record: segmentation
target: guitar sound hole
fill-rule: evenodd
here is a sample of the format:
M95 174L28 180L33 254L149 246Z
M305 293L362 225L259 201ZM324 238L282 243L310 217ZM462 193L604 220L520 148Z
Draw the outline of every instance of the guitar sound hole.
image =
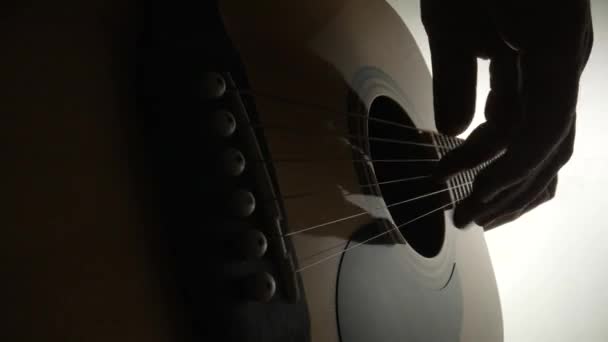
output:
M407 113L394 101L386 97L378 97L372 104L369 115L385 122L368 120L368 136L395 140L391 142L369 139L369 152L372 158L376 177L379 183L390 182L379 186L380 191L387 205L390 213L401 234L416 252L428 258L436 256L440 251L443 243L445 231L443 211L439 210L423 217L415 219L449 203L449 197L446 192L417 199L406 203L390 206L392 204L415 198L440 190L445 187L432 182L427 178L414 179L417 177L426 176L431 173L438 157L429 134L402 126L414 127L414 123L410 119ZM388 125L387 121L399 125ZM403 180L408 178L415 178L411 180Z

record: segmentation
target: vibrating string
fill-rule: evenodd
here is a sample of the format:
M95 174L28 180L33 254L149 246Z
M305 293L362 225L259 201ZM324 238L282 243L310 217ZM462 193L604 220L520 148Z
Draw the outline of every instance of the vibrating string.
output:
M255 160L256 162L275 163L301 163L334 162L346 161L359 162L371 162L394 163L436 162L440 160L439 158L392 158L372 159L364 152L363 152L361 147L350 142L349 147L355 152L362 155L360 156L364 157L360 159L339 157L332 157L320 159L296 158L289 156L277 158L260 160ZM377 138L364 138L370 140L376 140L386 142L421 146L426 147L442 147L430 144L420 143L404 140ZM448 149L451 147L444 147L443 148Z
M352 140L376 141L386 143L408 145L444 149L452 149L452 147L438 144L425 143L417 141L399 139L376 137L366 137L349 134L343 134L327 132L321 133L317 131L312 132L302 131L301 129L297 128L281 126L265 125L251 125L253 129L276 130L280 130L285 131L291 134L301 135L305 135L313 137L334 137L346 140L353 144Z
M330 131L308 131L301 128L289 127L266 124L261 124L249 122L237 122L242 126L249 126L253 129L272 130L280 130L288 132L292 134L304 135L316 137L334 137L344 139L354 147L362 148L356 145L356 141L360 140L367 141L375 141L385 143L410 145L440 149L453 149L453 147L438 144L428 143L417 141L379 137L366 137L349 134L334 133ZM366 115L357 113L336 111L323 106L287 99L257 91L232 89L232 91L241 94L267 98L272 100L294 105L313 108L317 110L336 115L340 115L342 120L348 117L354 117L368 121L372 121L391 126L426 134L437 136L444 136L436 132L426 130L396 122L373 117ZM339 119L326 120L327 123L332 124Z
M427 164L439 162L440 158L407 159L396 158L382 159L372 159L364 152L358 146L350 145L351 149L362 156L362 159L346 158L333 158L317 159L295 158L281 158L261 160L254 160L254 162L259 162L273 165L278 164L301 163L316 163L339 162L374 163L425 163ZM379 182L360 185L363 188L389 184L419 180L432 177L429 173L428 175L413 176ZM281 199L296 198L326 193L326 192L335 191L335 189L325 189L320 191L303 193L281 197ZM269 198L269 202L278 198Z
M364 212L358 214L352 215L342 220L336 220L320 226L310 227L305 230L300 230L282 236L284 237L291 236L315 228L326 227L334 223L336 223L368 214L370 212ZM461 186L448 187L449 188L422 195L392 204L393 205L398 205L410 202L434 195L449 190L453 190ZM400 229L406 224L411 223L439 210L458 202L458 200L440 207L398 226L392 230ZM303 258L304 261L313 257L344 246L348 243L342 242L319 251L316 253ZM379 234L371 239L364 241L369 242L376 238L380 237L391 231L389 230L380 234ZM392 205L387 205L375 209L383 209L388 208ZM331 255L335 257L341 253L335 253ZM276 238L280 236L271 236L268 238ZM331 256L329 257L322 260L327 260L331 259ZM303 269L313 265L312 264L302 268ZM314 263L318 265L318 262Z
M401 159L397 158L393 159L363 159L341 158L312 159L296 158L277 158L275 159L262 159L253 160L254 162L267 163L277 164L282 163L318 163L337 162L341 162L346 161L360 163L367 163L371 162L376 163L414 163L437 162L441 159L436 158L424 159Z
M363 159L345 158L329 158L319 159L291 158L283 157L270 160L256 160L256 162L262 162L271 164L292 163L315 163L338 162L344 161L362 163L434 163L439 161L439 158L411 159L403 159L399 158L389 159L373 159L363 152L361 147L349 142L349 146L353 151L362 155ZM430 144L426 144L412 141L392 139L378 138L371 137L366 139L394 143L409 144L423 147L427 147L451 149L452 147ZM429 175L421 175L419 176L407 177L399 179L361 185L361 187L370 187L380 185L410 181L419 180L432 177ZM296 128L256 125L246 123L255 128L262 129L275 129L288 130L292 132L314 136L319 136L318 132L304 132ZM310 192L293 195L283 196L282 199L297 198L325 193L326 192L335 191L335 189L331 189L314 192ZM396 124L401 127L399 124L384 120L381 120L382 123L391 124ZM333 135L332 133L331 137L336 136L343 139L345 135ZM411 129L415 129L408 126L403 126ZM363 139L367 138L357 137ZM275 200L274 198L268 200ZM366 116L360 116L366 118Z
M294 105L308 107L325 112L337 115L354 117L410 130L420 133L425 133L435 135L440 135L438 133L399 123L350 112L340 112L321 106L279 97L274 95L267 94L257 91L232 89L241 94L268 98L272 100ZM305 131L298 128L256 124L249 122L239 124L248 125L255 129L273 129L284 130L294 133L315 136L325 136L383 142L389 143L404 144L434 148L451 149L454 147L405 140L374 137L365 137L341 134L333 134ZM439 158L419 159L351 159L353 158L343 159L336 158L330 159L300 159L278 158L271 160L258 160L258 162L273 163L308 163L340 161L365 162L388 162L403 163L426 162L438 162ZM309 227L287 233L285 236L290 236L354 218L367 214L367 212L362 212L357 214ZM383 208L388 208L399 205L447 191L469 185L470 182L450 188L443 189L388 205ZM424 175L362 185L369 187L384 184L395 183L403 181L417 180L430 177L430 175ZM358 150L355 144L352 148L363 155L366 156L363 152ZM298 196L306 196L315 194L316 193L299 194ZM382 207L374 209L376 210L383 209ZM283 197L283 199L288 199L288 197Z
M370 211L363 211L358 213L329 221L304 228L300 228L283 235L286 237L292 236L324 227L349 220L369 214L370 214ZM459 188L464 187L472 183L473 182L469 182L453 187L449 187L428 193L404 200L396 202L383 206L371 209L372 211L386 209L391 208L411 202L424 198Z
M393 231L399 230L404 227L416 221L434 213L444 209L455 204L459 201L457 200L451 202L432 210L414 218L410 220L395 226L383 232L377 234L365 240L348 247L343 250L339 252L333 253L316 261L296 269L296 272L299 273L314 266L321 264L348 252L354 249L366 244L387 234Z
M373 187L379 185L393 184L397 183L406 182L424 179L433 177L431 176L433 175L421 175L423 176L418 176L408 177L397 179L384 181L380 182L372 183L361 185L359 186L364 188L367 187Z
M349 134L334 133L330 131L308 131L300 128L281 126L266 124L238 123L242 125L249 125L254 129L273 130L284 131L290 134L302 135L312 137L333 137L348 140L351 144L353 140L362 140L373 141L396 144L410 145L444 149L452 149L452 147L438 144L426 143L416 141L397 139L377 137L366 137ZM441 135L437 134L435 135L439 136Z
M247 89L241 89L231 88L230 91L235 92L242 95L246 95L255 97L266 98L278 102L304 107L306 107L334 115L353 117L385 124L410 130L420 133L426 133L432 135L440 135L439 133L432 131L418 128L400 123L373 117L358 113L338 111L321 105L304 102L292 99L289 99L275 95L269 94L262 91Z
M265 98L277 102L303 107L307 107L319 111L335 115L340 117L325 121L331 124L339 120L344 120L350 117L371 121L416 132L420 134L425 133L430 136L443 137L450 139L453 138L437 132L408 125L398 122L378 118L363 114L346 111L340 111L321 105L290 99L267 93L257 90L247 89L229 88L227 91L253 97ZM360 139L390 143L394 143L409 144L450 150L454 148L453 146L448 146L432 144L422 143L415 141L408 141L404 140L375 137L366 137L347 135L333 134L341 138ZM303 132L300 128L295 128L257 124L245 121L244 125L248 125L255 129L280 129L289 130L293 133L306 134L310 134L313 132ZM455 145L460 145L460 140L452 140Z
M425 175L419 176L408 177L390 180L359 185L359 187L363 188L367 188L374 187L381 185L394 184L404 182L409 182L433 177L430 175ZM281 199L286 200L308 197L324 194L330 192L334 192L339 189L325 189L318 191L302 193L295 194L282 196ZM272 198L271 201L277 200L277 198Z
M396 122L373 117L358 113L337 111L320 105L284 98L258 91L235 89L229 90L244 95L269 99L274 101L313 109L341 117L330 120L324 120L328 125L329 132L308 131L297 128L247 122L240 122L239 125L247 125L253 129L270 130L283 130L288 131L292 134L305 135L317 137L322 136L336 137L348 141L352 148L367 157L353 141L374 141L386 143L412 145L416 146L450 150L455 147L417 141L377 137L365 137L348 134L333 133L336 127L332 127L337 121L352 118L357 118L413 131L419 134L425 133L431 136L442 136L441 134ZM444 209L459 201L455 200L432 210L408 221L395 226L347 248L339 252L333 253L321 259L297 269L296 272L301 272L309 268L337 257L355 248L359 247L427 216ZM304 163L340 161L365 162L392 162L397 163L436 162L440 160L433 158L427 159L373 159L369 158L357 159L342 159L336 158L330 159L278 158L271 160L261 160L257 162L288 163ZM302 233L308 232L369 214L373 215L369 210L352 215L292 231L283 235L285 237L295 236ZM445 192L470 185L472 181L459 185L438 190L370 210L373 211L391 208ZM431 177L429 175L417 176L366 184L360 187L371 187L386 184L418 180ZM286 196L282 199L287 199L314 195L315 191L290 197ZM344 244L324 250L327 251L344 245Z

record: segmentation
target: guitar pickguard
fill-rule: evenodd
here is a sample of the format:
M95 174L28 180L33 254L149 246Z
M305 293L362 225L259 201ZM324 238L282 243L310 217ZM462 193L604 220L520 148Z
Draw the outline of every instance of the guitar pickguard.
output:
M452 262L444 271L450 273L447 283L441 288L435 288L422 278L417 276L417 271L412 268L406 260L411 257L407 250L407 245L393 243L387 238L381 243L377 241L354 248L343 254L339 270L337 293L337 313L341 342L396 341L459 341L462 320L463 302L457 264ZM366 240L383 229L377 225L371 224L361 228L353 237L347 248Z

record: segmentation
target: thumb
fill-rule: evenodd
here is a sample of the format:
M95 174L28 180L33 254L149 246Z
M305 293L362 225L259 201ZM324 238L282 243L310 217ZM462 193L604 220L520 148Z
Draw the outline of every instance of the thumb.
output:
M433 78L433 97L436 127L443 134L454 136L463 132L469 125L473 118L475 110L477 71L477 59L473 54L458 46L457 42L442 38L429 39L431 51Z
M474 115L475 107L477 72L477 58L475 53L473 37L476 37L479 27L475 24L478 10L471 2L455 2L436 0L421 0L421 7L422 21L426 30L430 47L433 77L433 96L436 127L440 133L453 136L462 133L469 125Z
M461 145L450 151L438 162L433 173L433 179L443 181L462 171L473 168L497 156L500 152L504 150L507 144L507 140L505 135L501 133L501 129L488 122L484 122L476 128L466 140Z

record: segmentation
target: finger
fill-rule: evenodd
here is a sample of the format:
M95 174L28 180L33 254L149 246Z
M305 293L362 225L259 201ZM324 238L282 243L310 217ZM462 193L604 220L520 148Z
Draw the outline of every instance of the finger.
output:
M546 150L542 162L546 164L541 167L535 164L531 164L529 159L527 159L526 154L535 154L529 150L534 150L535 146L528 146L528 150L524 150L510 146L506 153L482 171L480 172L475 181L471 197L476 197L481 202L487 203L491 201L502 192L512 187L537 173L542 172L540 179L549 180L553 177L564 164L568 162L572 155L575 135L575 122L574 118L570 124L570 128L566 137L556 150L547 152Z
M564 159L570 158L558 153L552 160L550 164L535 175L523 182L504 191L492 201L488 202L475 213L472 214L473 220L484 227L499 217L503 217L503 221L507 215L514 216L511 214L519 212L522 214L530 210L542 202L538 202L541 194L546 194L550 196L544 199L544 201L552 198L555 193L558 179L557 173L564 163ZM564 146L563 150L569 149ZM537 205L531 206L534 202Z
M440 181L443 181L456 174L464 170L473 168L493 158L505 148L506 144L506 137L499 128L487 122L478 126L471 134L464 143L448 153L438 162L433 173L433 178Z
M429 36L429 42L431 53L433 80L433 97L436 126L440 133L454 136L463 132L468 126L473 118L475 110L477 71L477 59L471 50L459 45L458 40L439 35L435 37Z
M482 187L480 194L484 201L490 200L501 191L522 180L543 164L553 153L573 129L575 118L575 109L577 100L579 79L580 74L577 67L578 59L563 53L537 52L522 53L520 62L522 70L522 93L525 122L518 133L519 139L514 140L503 157L487 170L486 179L492 186Z
M533 209L546 202L550 200L554 197L557 183L557 175L551 182L547 188L543 191L529 203L522 207L517 209L513 209L502 215L485 221L480 220L476 223L484 228L485 231L490 230L515 220L522 216Z
M513 197L507 201L503 201L499 205L486 203L486 210L477 215L473 220L479 225L485 227L494 221L499 220L505 224L507 216L515 219L530 210L544 202L550 200L555 193L555 186L557 182L557 176L555 176L548 181L542 181L536 182L535 186L528 187L524 186L525 190L519 193L519 196ZM539 190L544 185L546 186Z
M486 120L493 123L498 126L506 128L519 126L522 116L520 85L520 79L519 56L517 52L510 48L505 44L501 44L496 50L495 56L492 59L490 65L490 89L486 102L485 112Z
M487 98L485 111L487 122L478 127L461 147L447 154L437 166L435 175L438 180L443 180L456 173L476 166L491 159L504 149L509 136L520 120L522 111L520 105L519 82L519 58L516 52L503 43L494 47L493 56L490 66L490 76L491 90Z
M474 38L479 29L473 19L481 16L477 14L478 6L468 3L452 3L443 1L425 0L420 2L422 21L428 37L431 55L433 78L433 96L436 126L440 132L450 135L456 135L465 130L473 118L475 104L477 73L477 60L475 55Z
M554 47L525 51L520 53L524 123L518 133L518 139L514 139L503 156L489 167L480 181L485 185L478 187L478 194L482 201L488 201L507 188L521 181L531 174L545 162L551 156L568 134L573 131L580 73L580 56L576 53L571 54L565 53ZM574 144L569 144L570 150ZM571 151L566 154L571 156Z
M521 114L519 90L519 59L517 53L505 45L496 48L495 56L492 60L490 67L491 79L491 90L488 96L485 110L487 122L481 125L474 131L463 145L447 154L437 166L435 173L436 179L441 180L466 169L472 168L491 159L503 150L509 137L512 133L513 127L517 126Z
M582 67L580 71L582 73L583 70L587 63L591 53L593 47L594 39L594 32L593 28L591 15L590 10L587 15L587 26L585 31L584 46L584 50L583 48L584 54L584 61L582 65Z
M534 175L525 181L521 181L517 184L512 184L508 190L505 188L498 198L485 202L483 200L484 189L493 187L491 171L495 168L502 171L501 166L494 163L480 173L474 182L473 191L470 196L456 206L454 214L454 224L458 227L463 227L473 221L482 223L486 223L515 211L518 207L524 207L529 203L534 201L538 194L548 189L551 196L555 195L555 189L557 182L557 173L562 166L568 161L571 156L575 133L575 126L573 122L571 131L567 139L563 143L557 154L554 155L550 163Z
M504 155L499 158L485 169L481 171L477 177L473 186L473 193L470 195L476 197L482 202L486 203L491 201L502 192L532 176L542 169L550 170L554 175L565 164L569 161L573 153L576 121L573 119L570 125L569 132L565 139L558 148L550 147L554 150L543 149L542 157L536 155L539 153L538 146L530 145L526 149L521 145L514 147L511 144ZM551 176L547 175L545 179Z
M455 226L461 228L472 222L484 227L487 222L490 222L496 218L508 215L517 210L518 209L506 208L504 206L511 203L509 202L501 202L499 207L496 203L489 204L481 202L479 199L473 196L470 196L456 206L453 220Z
M474 220L475 214L477 212L483 207L482 203L471 197L468 197L459 203L455 208L453 216L453 222L455 226L459 228L463 228Z

